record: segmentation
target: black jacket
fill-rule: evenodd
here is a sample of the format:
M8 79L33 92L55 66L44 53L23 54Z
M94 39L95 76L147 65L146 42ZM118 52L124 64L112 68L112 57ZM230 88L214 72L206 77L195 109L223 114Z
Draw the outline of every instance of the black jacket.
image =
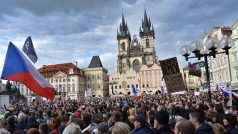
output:
M205 124L200 125L202 126L196 129L196 134L214 134L213 129L209 124L203 123Z
M169 127L161 127L160 129L154 130L156 131L155 134L173 134L173 133Z
M238 134L238 130L235 126L231 125L226 125L225 127L227 131L227 134Z

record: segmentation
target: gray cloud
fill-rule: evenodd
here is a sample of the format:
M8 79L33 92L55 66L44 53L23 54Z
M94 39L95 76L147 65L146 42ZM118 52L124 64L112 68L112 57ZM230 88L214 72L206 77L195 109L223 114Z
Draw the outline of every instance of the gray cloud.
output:
M185 63L183 57L179 55L179 50L181 46L189 43L194 40L201 40L204 31L210 32L213 26L231 26L237 18L238 12L236 8L237 3L236 0L219 1L213 0L185 0L181 1L175 0L124 0L52 0L48 1L14 0L10 1L0 0L0 38L0 60L1 58L0 66L2 66L8 44L11 39L20 49L28 35L31 35L38 54L39 60L35 67L40 67L44 64L50 64L79 61L79 67L87 67L93 55L99 55L105 67L111 72L116 68L117 45L116 32L121 20L122 8L131 33L139 35L139 29L144 12L145 7L156 32L156 39L155 44L157 53L160 59L163 59L177 56L180 62Z

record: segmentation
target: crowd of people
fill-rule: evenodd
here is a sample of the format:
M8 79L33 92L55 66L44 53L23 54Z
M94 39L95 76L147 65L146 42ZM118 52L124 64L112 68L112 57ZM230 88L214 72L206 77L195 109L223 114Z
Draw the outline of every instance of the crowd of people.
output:
M210 104L206 93L203 93L197 96L192 93L180 94L182 95L157 94L138 96L136 97L132 96L97 98L91 98L80 101L76 100L71 100L55 102L56 101L40 102L36 102L28 104L25 102L20 102L12 105L12 107L6 107L6 112L0 116L0 134L174 134L238 134L237 122L238 106L234 105L229 107L228 99L221 94L215 93L212 94L212 101Z

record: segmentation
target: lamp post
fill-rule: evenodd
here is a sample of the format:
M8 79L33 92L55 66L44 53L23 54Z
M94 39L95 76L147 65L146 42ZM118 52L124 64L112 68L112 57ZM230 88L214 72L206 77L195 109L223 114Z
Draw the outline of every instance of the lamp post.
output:
M210 85L210 79L208 61L208 57L211 56L214 58L216 58L216 54L219 54L224 53L227 55L229 55L229 49L234 45L234 41L226 35L225 34L219 42L217 39L208 36L208 38L203 45L200 41L194 41L189 45L185 45L181 47L180 51L181 55L183 55L187 61L192 58L196 58L199 60L203 57L204 57L205 67L206 77L206 81L208 88L208 97L210 104L212 101ZM188 56L192 53L191 52L195 54L193 55L195 56L191 57ZM218 51L219 49L223 49L223 51Z

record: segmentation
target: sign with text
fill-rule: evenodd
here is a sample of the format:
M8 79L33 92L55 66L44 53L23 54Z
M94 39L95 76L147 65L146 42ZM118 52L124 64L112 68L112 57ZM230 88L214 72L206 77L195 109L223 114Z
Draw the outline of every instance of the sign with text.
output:
M185 89L185 87L182 75L180 72L179 66L177 60L177 58L175 57L172 58L164 60L161 60L160 63L163 75L163 79L164 78L168 93L171 93L180 91L184 91Z

